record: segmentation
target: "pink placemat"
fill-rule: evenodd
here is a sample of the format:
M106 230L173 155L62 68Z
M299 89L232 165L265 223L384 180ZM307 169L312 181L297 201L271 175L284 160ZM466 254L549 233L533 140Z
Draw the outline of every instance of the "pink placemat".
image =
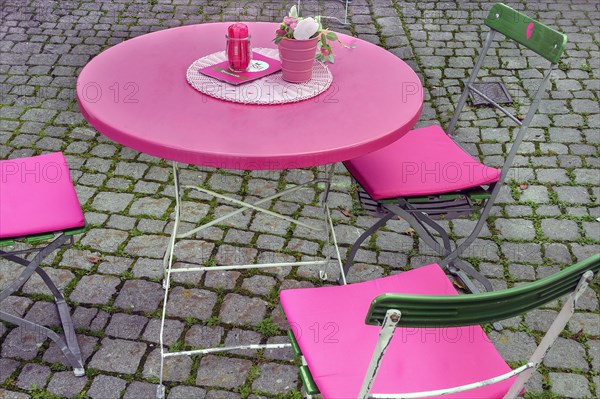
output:
M202 57L191 64L186 73L186 77L189 84L200 92L215 98L238 103L268 105L290 103L301 101L312 98L322 93L329 88L333 79L331 72L323 63L315 61L312 79L304 83L290 83L283 80L281 71L250 82L234 86L203 74L199 72L200 69L220 63L226 60L225 50ZM279 60L278 50L273 48L256 48L252 50L267 57Z

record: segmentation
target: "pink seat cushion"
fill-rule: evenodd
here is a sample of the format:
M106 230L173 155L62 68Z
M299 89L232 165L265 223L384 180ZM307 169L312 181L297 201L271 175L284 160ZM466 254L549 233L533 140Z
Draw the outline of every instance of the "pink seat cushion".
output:
M62 153L58 152L34 157L0 161L0 238L8 238L58 231L85 226L84 216L77 198L66 161Z
M379 295L385 293L396 293L442 295L457 295L455 290L442 270L436 263L393 276L345 286L285 290L280 293L282 307L314 379L325 399L357 398L378 337L379 327L364 324L371 301ZM398 328L386 353L371 393L406 393L447 388L475 382L503 374L511 370L479 326L433 329ZM442 398L502 398L513 381L514 377L503 382L478 389L446 396Z
M390 145L382 149L343 163L374 200L381 199L447 193L488 184L498 181L500 177L500 170L485 166L462 149L437 125L411 131Z

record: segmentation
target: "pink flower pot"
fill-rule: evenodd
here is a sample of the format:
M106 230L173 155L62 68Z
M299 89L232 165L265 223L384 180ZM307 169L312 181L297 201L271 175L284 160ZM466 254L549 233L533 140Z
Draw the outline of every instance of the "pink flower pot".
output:
M280 58L282 65L282 78L286 81L293 83L302 83L312 79L313 66L315 59L317 44L320 37L318 37L306 40L284 39L278 44Z

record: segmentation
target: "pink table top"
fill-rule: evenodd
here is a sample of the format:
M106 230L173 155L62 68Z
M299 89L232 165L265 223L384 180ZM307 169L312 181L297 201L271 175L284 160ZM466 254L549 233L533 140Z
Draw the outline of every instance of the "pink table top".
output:
M341 35L343 42L357 46L351 50L334 43L335 64L328 64L334 79L331 88L315 98L296 103L277 105L245 105L212 98L198 92L187 83L185 73L191 63L201 57L224 49L227 23L213 23L173 28L145 35L124 42L104 51L86 65L78 77L77 94L80 109L86 119L102 134L123 145L154 156L185 163L220 168L254 170L302 168L348 160L379 149L395 141L414 126L420 115L423 99L421 83L414 71L403 61L380 47L352 37ZM272 41L277 23L249 23L253 47L275 47Z

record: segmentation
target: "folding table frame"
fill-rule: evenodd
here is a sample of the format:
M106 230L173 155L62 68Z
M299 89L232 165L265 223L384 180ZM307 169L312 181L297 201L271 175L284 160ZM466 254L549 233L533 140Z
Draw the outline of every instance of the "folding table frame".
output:
M357 252L363 241L395 216L399 216L408 222L423 241L443 258L438 264L462 281L470 292L479 292L469 277L473 278L480 282L488 292L492 290L490 282L474 268L458 258L475 240L484 226L529 126L537 110L551 74L556 67L566 45L567 37L563 34L538 22L523 14L501 3L493 5L485 22L490 29L482 50L466 83L447 131L448 136L453 134L461 112L471 91L479 95L512 120L519 128L504 163L499 180L487 187L477 187L461 191L427 196L390 198L376 201L370 198L366 192L362 193L363 198L385 213L383 217L363 233L353 245L348 254L344 270L347 275ZM484 59L493 42L496 31L532 50L550 62L523 121L473 86ZM453 219L462 215L472 214L477 211L481 212L478 220L471 234L452 251L450 237L443 227L434 220L441 217ZM439 240L434 233L439 235Z
M52 233L33 235L24 237L5 239L0 240L0 248L12 246L17 242L23 241L28 244L37 244L44 241L52 240L47 245L18 250L0 250L0 258L5 258L25 267L17 279L10 283L5 289L0 292L0 303L22 287L35 272L39 275L54 297L57 307L65 339L51 329L25 319L0 310L0 320L8 322L24 328L27 331L41 334L53 340L65 356L69 364L73 367L73 371L76 376L81 376L85 374L81 351L76 336L68 305L63 296L47 274L40 266L41 262L48 256L58 249L72 246L74 242L74 235L83 233L86 229L85 227ZM35 254L29 261L20 255Z
M341 281L346 285L346 280L329 208L326 203L335 169L335 164L327 165L324 177L315 179L289 187L270 196L263 198L251 203L232 198L202 187L189 185L181 186L179 180L179 173L177 163L173 162L172 168L176 203L173 229L164 258L164 272L163 287L165 291L160 328L160 347L161 351L159 385L157 389L157 398L162 399L165 395L165 388L163 384L165 359L171 357L178 356L201 355L228 351L248 349L274 349L291 347L290 343L274 344L259 344L219 347L177 352L166 352L164 344L164 327L167 310L168 296L171 283L171 277L173 273L203 272L230 270L242 270L281 267L308 266L324 266L329 264L332 259L331 246L335 251L335 256L341 272ZM203 230L220 223L247 210L260 212L318 232L326 234L326 240L327 254L324 259L307 261L213 266L204 266L181 268L173 268L175 247L177 239L190 237ZM192 189L210 196L236 205L240 208L186 232L179 233L181 194L182 189ZM323 214L323 227L317 227L267 209L260 206L276 199L306 188L324 184L324 190L320 202ZM321 269L318 276L323 280L327 279L327 274Z

